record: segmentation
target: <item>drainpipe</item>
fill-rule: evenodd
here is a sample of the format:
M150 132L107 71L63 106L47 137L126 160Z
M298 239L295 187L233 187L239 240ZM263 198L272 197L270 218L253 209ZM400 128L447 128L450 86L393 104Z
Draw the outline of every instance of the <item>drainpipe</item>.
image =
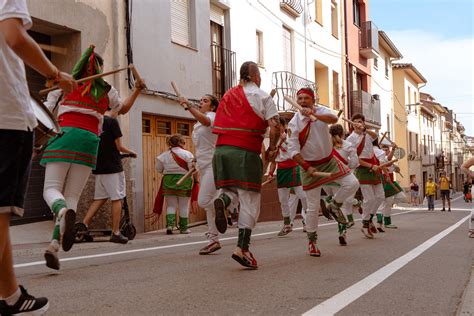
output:
M351 94L350 87L350 65L348 55L348 42L347 11L347 0L344 0L344 19L345 48L345 52L346 74L346 93L347 111L349 119L352 115L350 107Z
M307 1L305 0L304 3L304 51L305 59L304 57L305 63L305 79L308 79L307 59L307 9L306 11L307 5Z

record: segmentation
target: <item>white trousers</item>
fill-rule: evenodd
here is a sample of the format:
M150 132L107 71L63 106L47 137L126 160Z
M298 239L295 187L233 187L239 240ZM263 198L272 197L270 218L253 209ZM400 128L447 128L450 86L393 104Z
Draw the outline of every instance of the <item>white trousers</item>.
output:
M249 191L235 188L236 189L220 189L219 194L224 193L230 197L232 201L228 209L233 209L233 205L237 205L237 203L240 203L240 209L238 221L238 228L241 229L245 228L252 229L254 228L258 219L260 211L261 197L260 192Z
M316 232L317 230L319 219L319 215L321 192L321 187L316 187L316 188L306 191L308 206L306 217L306 228L308 233ZM334 181L340 185L339 189L334 196L335 202L342 203L355 194L359 186L359 183L356 177L351 173L347 175Z
M208 226L208 239L213 241L217 241L218 232L215 223L215 212L213 202L217 197L217 191L215 187L212 165L210 165L206 168L200 170L200 183L198 199L198 205L206 211L206 215Z
M362 218L364 220L370 220L370 214L374 215L379 207L385 199L385 195L384 190L382 184L372 185L366 185L364 184L360 186L363 197L363 202L362 207L363 211Z
M390 196L392 197L385 198L378 209L377 213L379 213L383 214L384 217L390 217L391 215L391 209L393 205L395 197L396 196Z
M290 217L292 222L296 216L297 206L298 199L301 200L302 206L302 210L306 210L307 206L306 194L304 192L301 185L296 187L294 187L295 195L296 207L290 207L290 203L291 195L290 193L291 189L289 188L278 188L278 195L281 207L283 217Z
M90 167L78 164L63 162L48 162L46 165L44 186L43 195L45 201L50 208L56 200L61 199L65 200L68 208L76 211L81 194L91 172L92 168Z
M167 204L167 214L176 214L176 210L179 209L179 214L181 218L188 218L189 216L189 204L190 198L188 197L168 196L165 196L165 200Z
M290 217L291 221L294 221L297 211L299 198L296 194L290 193L289 202L288 200L290 211ZM304 221L305 221L306 217L307 201L306 194L303 190L303 192L305 195L305 203L303 207L303 201L302 204L301 215Z
M341 207L341 209L346 216L348 215L352 215L353 213L353 202L355 193L354 193L346 199ZM324 191L329 195L334 196L339 189L339 187L335 186L323 186Z

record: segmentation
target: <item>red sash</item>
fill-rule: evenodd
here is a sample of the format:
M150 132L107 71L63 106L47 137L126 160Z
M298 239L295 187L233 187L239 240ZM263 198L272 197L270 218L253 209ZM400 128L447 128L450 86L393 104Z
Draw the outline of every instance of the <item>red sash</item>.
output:
M298 137L300 145L300 150L303 148L307 141L309 137L310 131L311 122L310 120L299 134Z
M365 139L366 135L364 134L360 143L357 147L357 155L360 156L365 146Z
M377 159L375 155L374 155L370 158L359 158L363 161L369 163L373 165L380 165L380 163L378 159Z
M175 153L174 153L172 149L170 149L170 153L175 162L182 168L186 170L187 171L189 171L188 163L178 155Z
M342 157L338 151L334 148L333 147L333 152L332 152L335 157L336 157L342 162L346 165L348 165L348 161Z
M289 159L281 162L277 162L277 168L280 169L287 169L292 168L298 166L298 162L297 164L294 160L291 159Z
M260 153L265 131L268 125L266 121L257 115L251 106L246 97L242 86L239 85L227 91L220 102L216 115L212 132L219 135L215 146L229 145L241 148L258 153Z

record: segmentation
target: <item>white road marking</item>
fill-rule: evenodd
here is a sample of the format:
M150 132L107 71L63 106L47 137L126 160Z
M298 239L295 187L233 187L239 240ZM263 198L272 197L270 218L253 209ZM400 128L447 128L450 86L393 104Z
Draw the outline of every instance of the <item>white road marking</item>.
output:
M90 255L81 256L66 258L61 259L60 262L76 261L90 259L122 255L143 252L147 252L165 249L181 247L194 245L198 245L207 243L207 240L198 241L185 243L175 244L160 246L145 248L134 249L122 251L112 252ZM34 262L15 264L13 268L22 268L40 265L44 265L46 263L43 261L34 261ZM254 237L264 236L277 234L280 231L270 231L272 232L259 233L251 236ZM406 214L418 211L419 210L410 210L412 211L401 212L390 214L393 216ZM233 237L220 238L220 241L235 240L237 239L237 235ZM336 222L332 222L328 223L320 224L319 227L332 225L336 225ZM302 230L302 227L293 229L296 230ZM359 221L362 219L357 219L354 221Z
M330 298L303 314L304 316L317 315L334 315L381 283L386 279L427 250L453 231L466 221L471 216L467 216L462 219L453 225L429 239L423 243L397 259L386 265L380 269L358 282Z

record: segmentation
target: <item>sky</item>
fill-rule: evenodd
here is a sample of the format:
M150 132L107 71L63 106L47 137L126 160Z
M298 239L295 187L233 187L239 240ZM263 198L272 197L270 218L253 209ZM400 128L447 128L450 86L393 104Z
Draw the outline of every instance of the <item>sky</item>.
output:
M474 136L474 72L473 68L474 50L474 27L473 22L474 0L369 0L369 14L370 18L380 30L384 30L402 54L404 59L396 62L412 63L429 82L420 91L428 93L444 106L454 110L457 114L457 118L465 126L467 135Z

